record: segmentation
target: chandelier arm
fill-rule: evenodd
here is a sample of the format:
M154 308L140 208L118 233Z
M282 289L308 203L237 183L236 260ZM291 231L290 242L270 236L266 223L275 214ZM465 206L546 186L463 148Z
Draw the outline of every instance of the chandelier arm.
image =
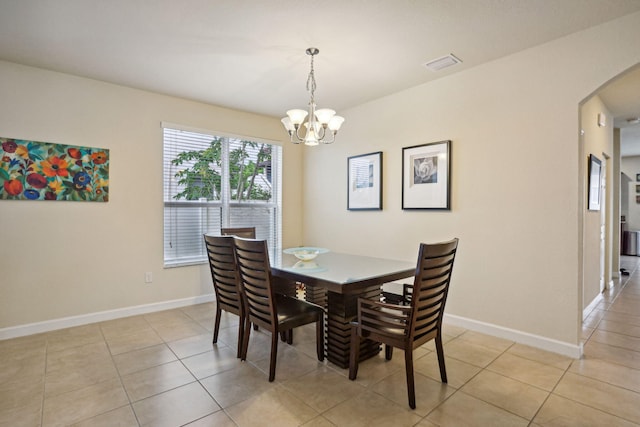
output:
M323 137L322 142L325 144L330 144L334 142L335 142L335 136L337 132L338 131L329 131L328 133L331 137L331 139L324 139L324 136L326 136L326 133Z
M297 125L294 133L292 133L291 137L291 141L297 144L298 144L304 141L304 138L301 137L299 133L300 130L302 126ZM294 141L294 135L296 139Z
M325 125L321 125L320 129L317 136L319 141L324 143L324 139L326 135L326 129Z

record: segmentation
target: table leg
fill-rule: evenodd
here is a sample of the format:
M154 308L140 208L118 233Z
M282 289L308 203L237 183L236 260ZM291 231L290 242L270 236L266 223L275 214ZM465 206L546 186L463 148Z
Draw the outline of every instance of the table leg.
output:
M327 303L327 291L324 287L310 286L305 286L305 300L312 303L322 306L326 311Z
M324 288L315 286L305 286L305 300L324 307L326 311L325 324L325 342L326 356L329 361L342 368L348 368L350 351L350 322L357 317L357 299L360 297L380 301L381 285L373 285L354 294L347 295L328 291ZM369 340L362 340L360 351L360 361L370 358L378 354L381 349L380 344Z
M350 333L351 329L350 322L356 318L357 314L357 299L360 297L379 301L381 293L381 287L378 285L374 285L360 291L356 294L352 294L346 295L333 292L328 292L327 303L327 359L331 362L342 368L348 368L350 351ZM362 340L360 350L360 361L373 357L379 353L381 348L379 343L368 340Z
M296 297L296 282L284 279L277 277L272 277L272 285L274 286L275 292L281 294L286 295L292 297Z

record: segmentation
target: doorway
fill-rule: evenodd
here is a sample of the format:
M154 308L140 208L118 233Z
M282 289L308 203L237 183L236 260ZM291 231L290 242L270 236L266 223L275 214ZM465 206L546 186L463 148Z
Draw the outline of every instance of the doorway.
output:
M620 275L620 253L622 233L621 212L622 192L627 189L629 196L629 202L633 201L635 206L635 182L631 182L628 188L622 188L621 157L629 155L629 151L634 150L640 165L640 126L632 130L627 120L631 117L640 117L640 66L638 65L620 74L597 90L580 105L580 172L583 195L581 210L582 214L582 258L581 277L582 307L583 320L602 299L603 292L607 292L618 282ZM602 158L601 209L597 214L589 210L586 203L587 191L586 181L588 169L586 160L590 153ZM640 227L640 204L638 204L638 227ZM634 172L632 180L636 177Z

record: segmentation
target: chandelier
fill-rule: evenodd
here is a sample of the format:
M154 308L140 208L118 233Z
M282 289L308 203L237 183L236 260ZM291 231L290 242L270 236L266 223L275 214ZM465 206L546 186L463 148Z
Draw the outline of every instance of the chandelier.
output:
M344 121L344 117L338 116L334 110L325 108L316 110L316 107L314 95L316 86L314 71L314 56L319 53L319 49L311 47L306 50L306 54L311 56L310 67L310 71L306 85L307 90L310 94L310 98L308 111L300 109L291 109L286 112L287 116L281 119L284 126L290 136L291 142L298 144L302 142L306 145L311 146L317 145L321 142L327 144L333 143L337 132ZM301 136L301 130L304 126L303 134Z

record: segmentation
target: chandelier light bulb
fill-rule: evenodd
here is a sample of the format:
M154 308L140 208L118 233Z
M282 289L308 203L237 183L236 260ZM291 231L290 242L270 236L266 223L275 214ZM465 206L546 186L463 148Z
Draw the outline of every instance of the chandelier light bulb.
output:
M288 117L293 125L298 125L302 124L305 118L308 114L308 112L304 110L300 109L292 109L287 111L287 113Z
M291 121L289 117L285 117L281 119L281 121L283 124L283 125L288 132L291 132L295 131L295 127Z
M331 119L336 113L334 110L330 109L319 109L315 111L315 113L316 117L319 122L324 125L328 124Z
M331 119L328 124L328 128L335 134L340 128L345 119L343 118L345 117L334 115Z

